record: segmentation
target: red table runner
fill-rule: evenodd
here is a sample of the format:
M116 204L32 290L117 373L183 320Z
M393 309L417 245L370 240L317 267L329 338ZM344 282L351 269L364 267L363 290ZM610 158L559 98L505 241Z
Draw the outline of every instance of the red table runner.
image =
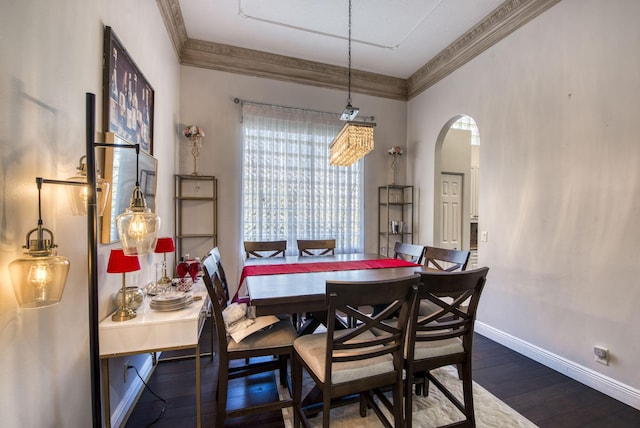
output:
M232 300L234 302L248 302L248 297L238 295L244 281L247 276L284 274L297 273L321 272L355 270L406 267L420 267L422 265L399 259L374 259L370 260L339 261L331 262L323 262L301 263L261 265L245 266L242 272L238 290Z

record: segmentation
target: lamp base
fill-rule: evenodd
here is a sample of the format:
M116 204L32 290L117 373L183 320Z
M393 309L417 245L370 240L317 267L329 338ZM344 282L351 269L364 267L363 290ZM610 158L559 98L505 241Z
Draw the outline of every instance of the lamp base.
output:
M116 311L112 316L112 321L121 322L126 321L132 319L136 317L136 311L132 309L125 307L126 308L121 308Z

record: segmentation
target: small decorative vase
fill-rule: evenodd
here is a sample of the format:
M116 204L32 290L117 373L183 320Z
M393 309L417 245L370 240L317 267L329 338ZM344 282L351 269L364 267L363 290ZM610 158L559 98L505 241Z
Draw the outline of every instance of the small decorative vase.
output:
M391 184L396 184L396 177L398 166L398 156L396 155L392 155L391 166L392 173L392 177Z
M138 309L142 304L144 300L145 295L142 289L136 286L126 286L125 289L125 295L124 302L127 308L134 310ZM123 293L121 287L114 296L114 303L119 311L123 306Z
M193 158L193 170L192 175L196 176L199 175L197 169L197 159L199 155L201 146L202 146L202 138L199 136L192 136L191 138L190 136L191 146L191 150Z

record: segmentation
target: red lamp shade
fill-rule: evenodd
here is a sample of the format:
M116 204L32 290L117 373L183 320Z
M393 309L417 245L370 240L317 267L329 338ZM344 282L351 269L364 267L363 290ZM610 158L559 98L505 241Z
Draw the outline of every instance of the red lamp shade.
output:
M172 237L161 237L157 239L157 243L155 249L155 253L166 253L175 251L174 241Z
M122 273L135 271L140 270L140 266L138 256L129 256L125 255L123 249L116 249L111 251L108 263L107 270L108 273Z

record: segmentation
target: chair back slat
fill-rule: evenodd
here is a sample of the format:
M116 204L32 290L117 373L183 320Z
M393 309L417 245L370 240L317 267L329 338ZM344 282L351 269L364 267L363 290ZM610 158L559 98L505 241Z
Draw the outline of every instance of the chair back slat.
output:
M424 253L425 267L449 272L460 271L465 271L467 267L468 261L470 256L470 252L465 250L454 250L427 246Z
M325 365L326 380L330 385L331 367L334 362L358 361L386 355L392 356L394 364L399 371L401 366L403 346L406 335L406 325L412 308L415 304L420 275L413 275L401 279L361 282L326 281L326 297L328 302L327 325L327 343ZM336 316L341 314L351 316L356 320L356 327L345 331L336 330ZM358 308L367 305L387 305L375 315L362 312ZM391 324L384 323L389 315L398 313L397 323Z
M216 347L217 352L226 354L227 346L227 337L222 312L227 306L228 300L219 273L217 261L214 255L210 252L202 261L203 279L206 288L212 305L212 318L216 332Z
M334 239L318 240L311 240L297 239L297 245L299 252L299 256L310 256L333 255L335 254L336 240Z
M402 242L396 242L394 248L394 258L400 259L414 263L421 264L423 260L425 250L424 246Z
M427 316L421 317L418 313L418 304L414 309L409 326L408 351L411 356L417 342L432 342L457 337L461 339L465 348L470 347L472 338L477 306L486 281L486 277L489 269L485 267L471 271L447 273L429 272L420 272L421 281L417 296L418 300L426 299L437 305L438 309Z
M279 240L277 241L245 241L244 246L246 258L279 257L284 257L286 252L287 244L287 240Z

